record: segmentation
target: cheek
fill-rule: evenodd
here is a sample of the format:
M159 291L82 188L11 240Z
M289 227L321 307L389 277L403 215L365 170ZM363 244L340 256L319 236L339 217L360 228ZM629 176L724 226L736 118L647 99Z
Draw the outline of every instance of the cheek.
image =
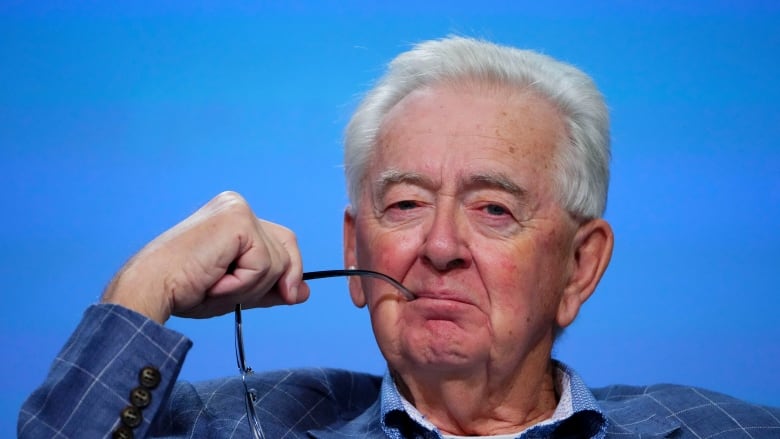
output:
M522 327L545 315L550 303L554 302L554 286L558 282L552 282L554 276L549 265L553 261L542 255L544 251L536 242L528 241L520 244L515 243L499 252L494 246L489 254L488 249L482 250L483 255L492 255L492 257L483 259L480 267L481 277L488 291L492 319L498 327Z
M373 269L391 274L400 275L397 271L399 266L407 266L417 253L420 243L419 234L415 230L391 231L384 231L376 226L371 227L359 227L357 237L358 260L361 267Z
M490 298L495 311L510 318L528 314L529 308L533 310L533 304L537 295L535 290L538 284L537 271L525 264L518 264L513 261L506 262L494 265L496 273L489 287L493 292Z

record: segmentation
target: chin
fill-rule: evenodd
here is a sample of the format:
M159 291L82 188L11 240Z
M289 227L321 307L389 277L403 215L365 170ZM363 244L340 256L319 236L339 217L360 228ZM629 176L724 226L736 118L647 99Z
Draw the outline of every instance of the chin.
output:
M474 340L474 334L455 334L451 331L445 333L431 332L414 337L403 344L401 355L405 362L415 368L422 368L440 371L469 369L482 360L488 361L489 353L484 347L490 344Z

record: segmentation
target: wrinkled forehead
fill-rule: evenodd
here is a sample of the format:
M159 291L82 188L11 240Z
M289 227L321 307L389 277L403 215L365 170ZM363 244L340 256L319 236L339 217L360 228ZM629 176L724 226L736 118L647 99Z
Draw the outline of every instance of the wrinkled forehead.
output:
M400 162L425 163L431 154L438 157L455 155L469 159L461 164L467 167L485 157L495 159L508 174L507 165L518 165L520 172L528 172L528 166L537 170L554 169L558 147L566 137L565 125L560 112L551 102L532 89L512 89L506 86L454 83L445 83L419 89L407 95L388 112L378 132L370 173L385 172L379 164L389 161ZM480 172L490 171L483 168Z
M408 131L413 126L419 131L431 131L442 128L442 121L452 134L481 136L491 135L509 144L520 141L534 132L545 130L553 140L553 145L566 136L566 129L563 112L547 97L529 86L520 87L494 83L469 80L461 80L450 82L443 82L419 88L409 93L396 103L386 114L379 126L377 136L377 145L387 144L387 135L397 135L398 120L414 119L418 124L406 124L403 129ZM469 123L461 117L448 124L439 117L443 113L449 116L471 114L474 118L474 123Z

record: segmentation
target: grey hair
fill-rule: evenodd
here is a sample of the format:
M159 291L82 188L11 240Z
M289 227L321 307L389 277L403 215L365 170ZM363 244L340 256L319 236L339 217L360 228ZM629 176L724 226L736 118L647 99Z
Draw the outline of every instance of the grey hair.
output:
M536 52L509 47L470 38L450 37L443 39L423 42L396 57L389 65L387 72L366 95L354 113L345 131L345 170L348 194L352 210L357 206L360 190L383 120L393 107L406 96L415 90L446 82L470 81L487 84L497 84L519 90L532 89L550 101L561 113L568 130L566 144L557 149L558 170L555 182L561 206L576 217L584 219L602 217L606 207L609 176L610 146L608 111L603 97L590 77L575 67Z

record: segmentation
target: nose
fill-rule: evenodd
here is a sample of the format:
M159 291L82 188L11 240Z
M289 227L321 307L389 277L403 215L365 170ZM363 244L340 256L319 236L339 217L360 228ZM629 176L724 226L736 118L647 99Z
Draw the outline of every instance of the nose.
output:
M466 233L464 222L458 214L457 209L441 207L436 209L432 222L427 230L423 245L421 247L421 258L425 264L440 272L445 272L461 268L466 268L471 265L472 259L468 245L464 238Z

